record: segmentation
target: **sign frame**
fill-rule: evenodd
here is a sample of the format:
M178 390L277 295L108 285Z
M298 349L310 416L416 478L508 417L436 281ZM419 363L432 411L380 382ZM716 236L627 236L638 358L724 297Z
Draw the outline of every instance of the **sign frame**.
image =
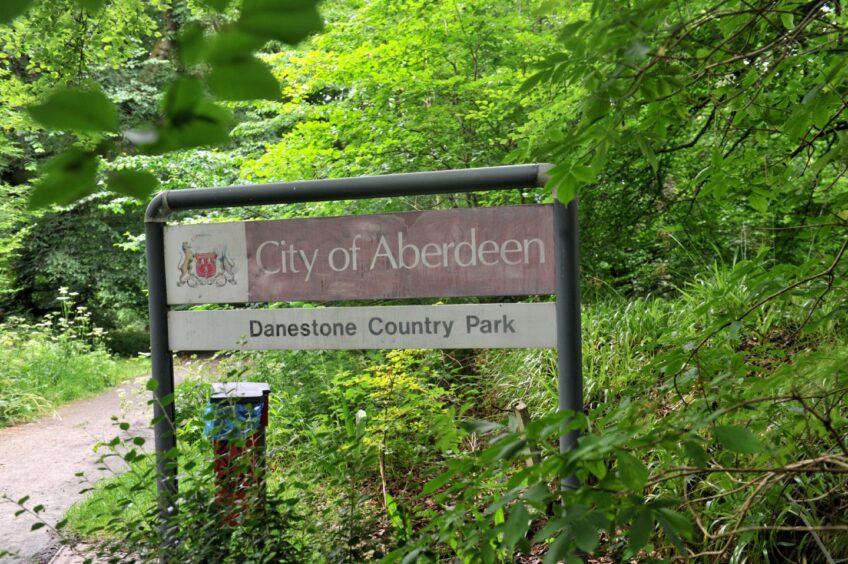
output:
M152 376L157 385L153 391L154 430L161 540L166 546L174 540L174 532L167 529L166 520L177 510L171 501L178 491L175 428L173 353L169 341L169 306L167 302L164 225L173 212L182 211L326 201L461 193L545 187L551 164L524 164L519 165L373 176L213 188L197 188L159 192L149 203L144 217L145 224ZM558 410L583 411L583 395L579 272L579 236L576 198L564 205L555 196L553 206L556 303L555 307L558 391ZM564 453L576 447L578 432L573 430L560 436L560 451ZM578 484L575 476L570 476L563 481L564 488L574 489Z

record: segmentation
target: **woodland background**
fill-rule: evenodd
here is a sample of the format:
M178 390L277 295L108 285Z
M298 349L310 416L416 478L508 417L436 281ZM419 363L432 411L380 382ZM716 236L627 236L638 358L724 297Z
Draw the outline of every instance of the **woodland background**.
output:
M550 351L411 351L237 354L220 357L219 376L272 382L273 392L269 488L275 510L223 535L209 524L208 446L201 435L204 386L187 384L178 394L180 461L185 473L182 556L241 559L236 547L250 546L255 560L328 561L462 559L466 561L573 560L590 552L611 558L837 562L848 559L848 391L844 252L848 243L848 77L845 12L840 1L327 0L316 7L310 0L62 0L34 2L14 0L0 10L0 219L0 292L11 365L21 367L0 377L9 391L31 380L36 357L53 343L42 386L0 399L0 421L13 422L35 414L53 382L66 380L64 359L98 354L104 364L148 349L142 212L152 191L538 162L556 164L547 189L211 211L176 219L194 221L304 217L550 201L551 187L563 201L580 197L586 403L584 414L555 414L555 359ZM135 445L114 445L134 463L133 472L94 492L100 499L70 515L75 534L109 540L153 558L157 549L148 457ZM559 456L554 439L567 415L585 433L576 451ZM533 422L522 430L513 410L525 404ZM576 472L579 489L560 491L559 478Z

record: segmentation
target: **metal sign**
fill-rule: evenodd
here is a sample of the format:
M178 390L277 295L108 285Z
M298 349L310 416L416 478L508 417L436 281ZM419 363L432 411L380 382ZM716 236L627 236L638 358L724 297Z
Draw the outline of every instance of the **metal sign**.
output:
M178 351L338 349L392 349L415 348L443 349L486 348L552 348L556 345L555 303L522 304L515 304L310 308L243 310L179 311L168 313L169 338L172 349Z
M155 195L145 214L152 371L156 384L153 403L158 496L163 544L172 541L173 530L166 528L167 518L176 510L177 460L171 454L176 446L173 365L173 351L182 348L271 346L277 348L294 338L306 347L308 339L337 340L363 339L361 346L408 347L405 332L414 332L419 347L425 332L430 345L451 348L497 344L501 346L557 346L559 410L583 410L577 201L536 206L412 214L373 216L370 228L355 218L241 224L240 230L227 225L165 227L165 222L173 211L315 202L544 187L550 164L523 165L206 189L173 190ZM300 310L169 312L169 304L293 300L328 300L373 297L388 298L445 295L517 295L556 292L556 304L461 306L425 306L411 309L391 308ZM576 429L560 436L560 450L565 452L576 445ZM565 479L565 487L577 487L574 476Z
M165 254L168 304L236 303L303 300L329 301L333 300L549 294L555 293L554 270L553 208L550 204L521 206L478 208L357 216L169 226L165 228Z

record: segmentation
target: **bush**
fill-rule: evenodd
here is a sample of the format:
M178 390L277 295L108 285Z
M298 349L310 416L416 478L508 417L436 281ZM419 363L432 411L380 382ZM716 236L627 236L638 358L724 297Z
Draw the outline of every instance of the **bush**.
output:
M125 356L133 356L150 351L150 336L149 332L145 327L139 326L130 326L109 331L106 335L106 344L109 350L116 355Z

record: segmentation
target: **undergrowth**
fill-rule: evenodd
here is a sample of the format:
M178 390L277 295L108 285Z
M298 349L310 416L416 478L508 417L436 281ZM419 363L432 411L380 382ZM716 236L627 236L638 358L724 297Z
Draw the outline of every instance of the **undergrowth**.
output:
M837 561L848 557L848 496L848 408L848 348L844 312L836 304L819 303L809 316L810 299L802 292L762 301L777 291L750 262L727 269L718 269L680 289L676 299L649 298L595 303L584 308L585 413L556 413L555 355L547 351L429 351L240 353L221 357L217 379L265 381L271 383L271 425L268 431L268 494L284 525L273 536L297 562L422 561L456 558L464 562L510 562L523 553L551 562L575 561L581 551L620 560L689 559L732 562ZM135 464L147 482L125 477L96 487L93 496L70 515L76 530L139 542L134 553L155 556L156 527L150 462ZM175 521L189 548L212 533L195 525L209 514L210 444L203 436L200 409L209 390L199 382L180 389L177 399L181 478L180 517ZM576 449L560 455L557 438L564 425L583 433ZM130 503L145 508L137 520L120 511ZM110 507L111 519L96 521L98 507ZM516 410L522 403L531 420L520 423ZM577 478L575 487L557 488L568 475ZM244 533L243 527L227 531L227 543ZM252 554L259 561L272 552Z
M104 345L104 332L92 324L90 313L86 308L75 304L76 294L61 288L58 300L62 308L56 313L52 313L35 322L19 317L9 317L0 327L0 388L3 392L0 398L0 427L32 419L44 414L64 403L93 395L130 377L144 373L147 369L147 361L139 359L119 359L109 354Z

